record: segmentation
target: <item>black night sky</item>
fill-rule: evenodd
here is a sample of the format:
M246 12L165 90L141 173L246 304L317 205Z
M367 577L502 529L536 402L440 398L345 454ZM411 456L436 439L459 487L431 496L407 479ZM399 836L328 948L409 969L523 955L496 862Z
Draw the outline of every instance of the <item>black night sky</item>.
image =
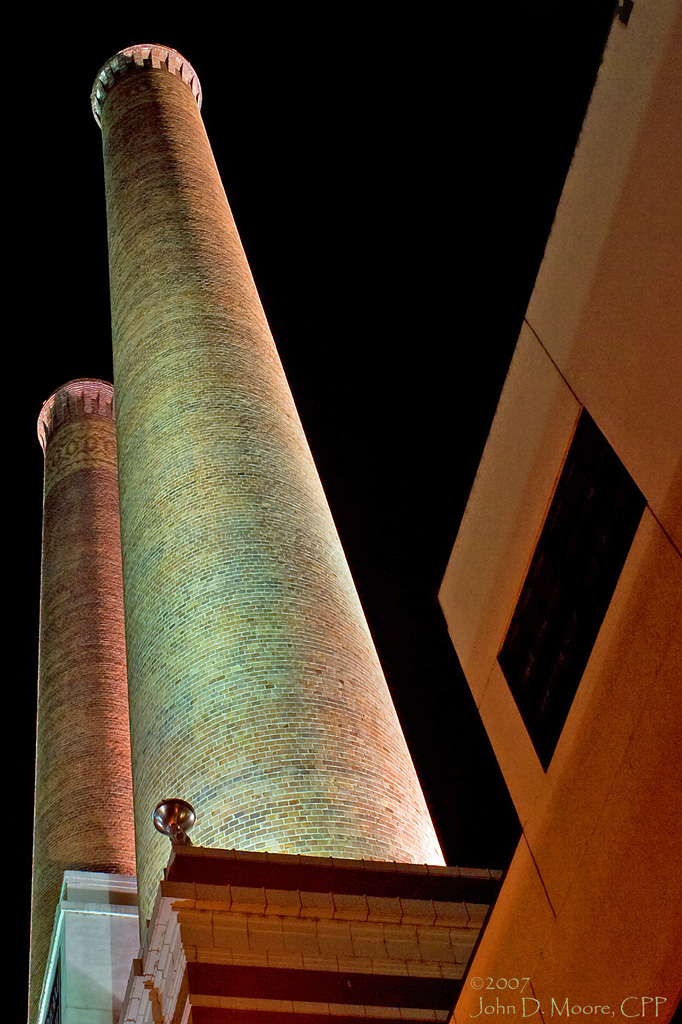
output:
M5 842L6 880L16 879L17 960L23 973L27 965L43 463L34 425L45 397L71 377L111 377L106 232L100 134L89 110L89 92L97 70L116 50L136 42L161 42L178 49L194 66L203 85L204 118L230 202L312 447L448 863L505 868L518 839L518 823L437 606L437 593L500 392L582 119L610 20L608 0L527 0L513 3L459 5L447 16L430 8L362 7L255 9L212 24L209 7L124 17L106 6L20 26L5 58L5 222L10 271L5 284L6 340L5 420L6 504L10 517L6 587L11 616L6 638L6 735L11 738L5 797L12 809ZM25 1005L25 981L17 979L19 1006Z

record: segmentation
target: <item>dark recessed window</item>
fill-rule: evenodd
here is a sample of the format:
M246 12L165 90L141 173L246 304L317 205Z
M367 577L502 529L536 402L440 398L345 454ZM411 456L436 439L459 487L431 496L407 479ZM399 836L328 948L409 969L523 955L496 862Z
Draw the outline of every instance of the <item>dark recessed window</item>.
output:
M56 968L49 1003L45 1020L45 1024L61 1024L62 1017L61 1014L61 997L60 974L60 963L58 962Z
M588 413L583 410L525 581L498 659L544 769L548 767L645 507L645 499Z

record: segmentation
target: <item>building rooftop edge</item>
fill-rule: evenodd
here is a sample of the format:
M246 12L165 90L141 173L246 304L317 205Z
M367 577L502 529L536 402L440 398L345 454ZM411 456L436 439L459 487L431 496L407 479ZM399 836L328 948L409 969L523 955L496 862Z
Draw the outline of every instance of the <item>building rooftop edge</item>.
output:
M196 847L174 847L164 874L165 881L220 885L237 885L281 889L294 888L327 893L333 891L371 895L390 895L422 899L461 900L474 903L490 903L500 887L502 872L489 870L323 857L250 852Z
M198 76L190 63L177 51L162 44L142 43L127 47L119 51L106 61L96 75L91 93L91 107L96 121L101 127L101 111L107 94L117 81L131 69L148 67L167 71L184 81L191 90L200 109L202 102L202 91Z
M51 438L59 426L68 421L86 416L98 416L115 421L115 406L113 385L103 380L95 378L78 378L67 382L55 390L44 402L37 423L37 431L39 440L44 453Z

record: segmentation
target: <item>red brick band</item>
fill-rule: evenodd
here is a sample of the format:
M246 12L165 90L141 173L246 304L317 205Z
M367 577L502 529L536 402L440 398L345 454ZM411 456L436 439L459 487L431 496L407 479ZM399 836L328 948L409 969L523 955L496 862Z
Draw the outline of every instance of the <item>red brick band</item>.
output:
M230 965L192 962L187 965L189 987L192 995L256 998L267 992L267 998L326 1002L340 1004L365 1004L389 1007L442 1010L450 1010L461 989L461 980L412 976L368 974L340 971L330 971Z

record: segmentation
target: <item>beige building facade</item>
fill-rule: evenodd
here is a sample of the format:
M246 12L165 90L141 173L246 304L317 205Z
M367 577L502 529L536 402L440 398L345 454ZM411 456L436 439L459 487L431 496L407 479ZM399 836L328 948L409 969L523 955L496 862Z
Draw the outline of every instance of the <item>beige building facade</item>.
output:
M680 904L682 888L682 363L682 4L637 2L627 25L615 20L514 356L439 596L448 627L519 816L523 834L470 969L454 1018L458 1022L510 1013L546 1020L563 1012L670 1019L682 991ZM600 609L589 604L601 574L606 575ZM565 580L584 563L583 590ZM601 526L579 503L583 500L606 516ZM604 554L613 536L621 532L620 553ZM544 664L545 682L533 683L534 671ZM557 524L563 515L569 525L563 535Z

